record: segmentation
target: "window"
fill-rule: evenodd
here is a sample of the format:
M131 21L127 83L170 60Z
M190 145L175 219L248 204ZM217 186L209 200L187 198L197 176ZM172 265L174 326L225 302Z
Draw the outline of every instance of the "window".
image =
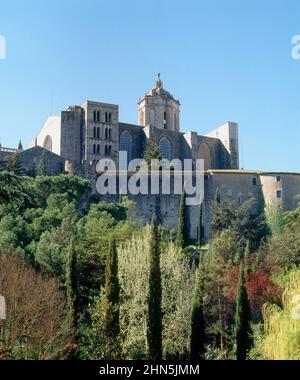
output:
M97 131L97 137L99 140L100 136L100 129L98 126Z
M126 130L122 132L120 136L120 151L124 151L127 152L127 157L128 161L131 161L132 157L132 138L131 134L127 131Z
M93 127L93 138L96 138L96 127Z
M96 152L96 144L93 144L93 154L97 153Z
M164 129L167 129L167 113L165 110L164 115Z
M107 141L108 137L108 128L105 128L105 138Z
M281 180L281 176L276 176L276 182L280 182Z
M252 185L255 186L257 185L257 179L258 178L254 177L252 179Z
M159 147L161 152L164 159L166 159L170 160L171 158L171 146L170 142L166 138L162 138L159 143Z
M105 145L105 155L109 154L108 153L108 147L109 146Z
M100 146L101 145L97 144L97 154L101 153L100 152Z
M111 112L105 112L105 122L107 123L111 123L112 117L112 116Z
M111 139L111 129L109 129L108 134L108 138Z
M108 147L108 155L111 155L112 147L110 144Z
M50 135L47 135L45 139L43 144L43 148L44 148L49 151L52 151L52 139Z
M100 111L97 111L97 122L101 121L100 120Z
M93 111L93 121L96 121L96 111Z
M276 190L276 198L281 199L282 197L282 190L280 189L278 190Z

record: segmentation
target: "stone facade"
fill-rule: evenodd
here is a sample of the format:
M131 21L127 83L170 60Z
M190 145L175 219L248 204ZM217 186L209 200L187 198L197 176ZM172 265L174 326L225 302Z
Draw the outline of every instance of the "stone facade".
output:
M268 173L253 171L239 170L239 154L238 125L233 122L227 122L206 135L199 135L195 132L180 132L180 102L164 89L160 76L156 82L155 87L148 92L138 102L138 116L139 124L130 124L119 121L119 107L112 104L88 101L81 106L70 106L58 116L50 116L31 145L33 148L22 152L20 156L23 166L29 167L40 159L42 153L45 149L50 175L61 173L63 165L67 172L89 179L95 192L97 179L96 166L98 161L103 158L112 159L118 169L123 163L119 161L119 151L126 151L128 160L142 158L147 141L152 140L159 146L164 158L173 159L203 159L205 172L204 179L204 190L203 217L205 238L209 239L211 235L211 221L214 198L216 190L220 190L222 200L233 202L237 207L249 199L264 199L266 204L275 204L288 211L296 207L299 200L300 188L300 173ZM130 217L140 224L148 223L154 211L163 225L170 228L176 228L180 202L180 195L145 195L140 194L128 196L136 205L130 210ZM194 241L197 237L200 206L187 206L187 218L189 229L189 237ZM115 202L119 201L119 194L103 196L103 200ZM14 152L0 150L0 155L7 157Z

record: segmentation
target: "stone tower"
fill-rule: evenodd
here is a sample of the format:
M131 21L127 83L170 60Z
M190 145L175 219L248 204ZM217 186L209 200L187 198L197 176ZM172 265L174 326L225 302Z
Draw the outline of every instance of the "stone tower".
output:
M171 94L163 88L163 83L160 77L159 73L156 82L156 86L147 93L145 95L138 103L138 107L139 125L144 126L150 125L158 128L173 131L179 132L180 126L180 102L174 99L173 95Z

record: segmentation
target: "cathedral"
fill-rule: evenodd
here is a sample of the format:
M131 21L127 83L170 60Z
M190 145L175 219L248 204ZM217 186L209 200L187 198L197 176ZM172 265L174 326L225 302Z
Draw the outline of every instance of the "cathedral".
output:
M204 159L206 169L238 169L239 165L238 140L238 127L236 123L228 122L205 136L201 136L194 132L180 133L180 103L171 93L164 89L163 83L158 74L155 86L138 101L138 124L129 124L119 121L119 106L111 104L89 101L80 106L70 106L58 116L50 116L35 140L31 144L31 146L40 146L62 157L73 165L96 162L100 159L109 157L117 161L119 151L127 151L128 161L142 157L144 148L148 139L153 139L159 147L163 157L169 159L178 158L182 160L199 158Z
M142 158L147 141L152 140L159 147L162 157L169 160L175 159L204 159L204 170L203 234L205 239L209 239L211 234L210 225L215 192L219 188L222 201L231 201L238 207L247 199L264 199L266 205L273 205L281 207L285 210L290 210L296 207L299 200L300 188L300 173L275 173L246 170L240 170L239 163L238 123L228 121L204 136L194 132L180 132L180 102L165 88L159 74L154 87L138 100L138 124L128 124L119 120L119 107L116 105L93 101L87 101L81 106L76 105L70 106L59 115L49 116L38 135L30 144L30 148L25 150L19 145L18 151L23 167L27 169L39 161L42 154L46 160L47 174L56 175L65 172L81 176L90 180L95 191L97 178L96 167L98 161L107 158L114 160L118 166L119 151L126 151L128 161L137 158ZM141 225L148 222L155 211L161 223L168 228L176 228L180 199L179 194L161 195L138 195L128 197L135 201L129 216ZM186 214L190 240L197 240L200 206L189 206ZM0 147L0 161L5 161L15 150ZM103 197L105 201L118 202L119 196Z

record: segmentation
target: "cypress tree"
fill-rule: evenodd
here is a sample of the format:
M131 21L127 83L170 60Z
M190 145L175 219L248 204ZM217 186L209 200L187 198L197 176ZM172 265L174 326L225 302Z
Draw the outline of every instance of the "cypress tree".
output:
M205 325L203 305L204 279L204 274L202 264L199 264L199 267L197 273L195 288L195 292L193 300L192 308L191 327L190 352L190 360L197 360L202 359L205 351L205 345L204 347L205 337Z
M149 169L151 166L151 161L152 159L156 159L160 160L163 158L159 147L156 143L151 137L147 142L144 149L143 158L146 162Z
M71 331L76 335L77 333L79 309L79 296L78 273L77 255L74 247L74 243L73 238L69 245L67 253L66 270L66 286L67 308L67 312L68 324Z
M40 176L45 176L46 174L46 163L45 152L44 150L42 154L37 169L37 175Z
M198 242L199 246L202 246L203 244L203 203L201 203L200 208L199 220L198 233Z
M221 200L220 191L221 190L217 189L215 195L213 211L212 216L212 220L211 227L213 235L215 235L220 232L221 228Z
M181 248L184 248L188 243L187 234L186 217L185 212L186 214L186 194L184 190L181 195L181 199L179 212L178 223L177 234L176 245Z
M114 235L112 237L110 243L109 255L108 255L106 264L105 273L105 309L104 332L104 336L112 338L117 338L119 334L120 330L119 321L119 305L120 289L118 275L118 259L116 243Z
M160 258L160 253L158 231L158 226L155 214L152 218L151 225L150 250L150 262L149 285L148 308L148 323L147 336L149 355L149 360L162 360L162 312L161 308L162 296L161 281Z
M251 322L251 311L250 304L248 298L247 290L245 280L244 265L241 261L240 270L240 275L238 289L236 310L235 323L236 352L236 356L237 360L247 360L247 355L252 345L252 334L250 322Z
M66 271L65 277L66 275L65 283L66 289L67 311L67 327L70 334L71 340L69 350L68 348L66 359L78 359L78 339L79 309L79 294L78 273L77 254L74 248L74 240L72 239L67 250Z
M24 174L24 173L19 157L19 153L15 153L8 159L6 168L8 172L9 172L18 176L20 176Z
M248 279L249 277L251 272L250 255L250 243L248 239L247 241L245 251L244 257L245 259L245 272L247 276Z

